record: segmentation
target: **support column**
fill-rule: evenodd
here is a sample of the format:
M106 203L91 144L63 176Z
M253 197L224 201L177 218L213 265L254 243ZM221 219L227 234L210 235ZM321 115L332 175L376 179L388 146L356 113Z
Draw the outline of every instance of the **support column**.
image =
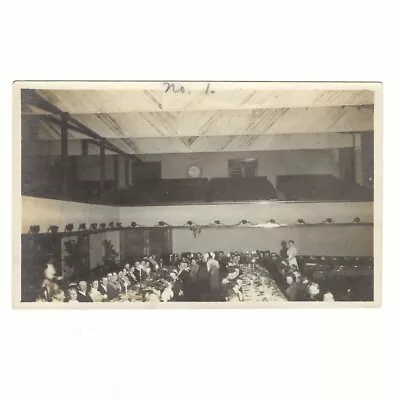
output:
M68 162L68 123L69 117L68 113L64 112L61 115L61 155L62 177L62 194L67 197L69 193Z
M361 134L354 134L354 145L353 149L354 153L354 166L355 182L360 185L363 185L363 174L362 161L361 140Z
M129 172L130 161L127 157L125 160L125 185L127 188L130 184L130 170Z
M100 188L101 192L104 192L105 172L105 139L101 139L99 144L100 150Z
M115 187L117 191L119 188L119 157L118 155L114 155L114 175Z
M89 141L84 139L84 140L81 141L82 149L82 156L87 156L88 154Z

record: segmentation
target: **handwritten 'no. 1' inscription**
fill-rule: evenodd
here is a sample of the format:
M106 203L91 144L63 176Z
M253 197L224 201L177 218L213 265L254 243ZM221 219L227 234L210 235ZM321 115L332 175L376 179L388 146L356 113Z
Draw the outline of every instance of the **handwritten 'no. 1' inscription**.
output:
M172 93L182 93L180 94L189 93L190 95L190 91L187 91L184 87L183 85L175 83L166 82L162 83L165 85L165 93L169 92ZM210 88L210 84L208 83L206 88L205 89L205 94L211 94L215 93L213 89L212 91Z

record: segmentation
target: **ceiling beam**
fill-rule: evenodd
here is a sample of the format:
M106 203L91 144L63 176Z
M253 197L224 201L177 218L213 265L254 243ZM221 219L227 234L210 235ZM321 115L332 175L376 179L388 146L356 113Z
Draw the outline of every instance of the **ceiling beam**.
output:
M104 141L105 145L108 149L126 157L130 158L135 161L142 163L141 159L132 154L129 154L120 149L105 138L100 135L70 115L68 117L69 125L73 125L73 129L77 130L92 139L95 139L100 141ZM25 89L21 91L22 101L27 102L32 105L41 109L49 113L59 115L61 116L65 113L60 109L47 100L42 98L34 89ZM51 121L55 123L55 120ZM61 125L61 119L60 121L60 127Z
M327 133L336 132L362 132L374 130L374 109L354 106L340 107L286 108L274 109L244 110L227 110L221 111L209 110L201 112L197 111L169 112L160 113L144 112L104 114L76 114L75 119L91 129L102 132L103 136L109 138L149 138L166 137L254 135L287 134Z

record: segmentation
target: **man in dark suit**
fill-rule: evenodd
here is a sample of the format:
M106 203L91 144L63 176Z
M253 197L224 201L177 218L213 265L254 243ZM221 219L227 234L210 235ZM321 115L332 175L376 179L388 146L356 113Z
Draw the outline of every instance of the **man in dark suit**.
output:
M140 262L136 262L135 265L135 269L134 274L136 278L137 281L141 281L143 279L147 278L147 272L145 271L145 267L146 261L142 261L140 264Z
M98 287L98 291L102 294L104 299L108 298L108 289L107 284L108 286L108 281L107 277L103 277L99 286Z
M130 281L130 285L135 285L133 284L137 283L137 278L135 272L136 269L135 266L132 266L129 271L127 275L127 277L129 280Z
M77 297L77 301L80 302L93 302L93 301L89 295L88 297L87 290L87 285L86 281L80 281L78 285Z

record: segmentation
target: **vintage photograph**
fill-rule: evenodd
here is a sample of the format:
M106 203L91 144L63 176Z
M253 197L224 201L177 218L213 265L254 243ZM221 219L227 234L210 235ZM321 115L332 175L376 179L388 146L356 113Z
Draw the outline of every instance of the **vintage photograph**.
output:
M13 307L41 308L47 306L66 307L229 307L234 308L312 306L380 306L380 185L381 85L377 83L333 82L187 82L169 81L135 82L26 82L14 82L14 202Z

